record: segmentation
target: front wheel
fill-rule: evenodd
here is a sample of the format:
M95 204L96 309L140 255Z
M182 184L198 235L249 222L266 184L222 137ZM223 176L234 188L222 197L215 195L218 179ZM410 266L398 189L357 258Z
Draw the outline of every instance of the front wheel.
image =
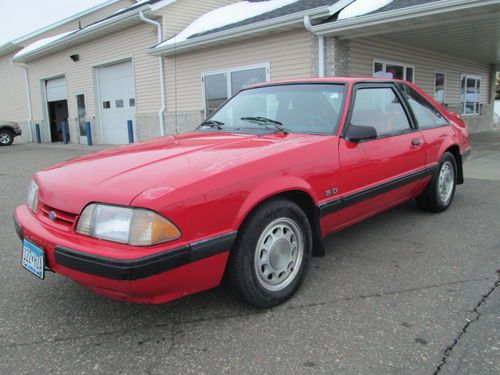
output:
M433 177L426 189L417 198L417 202L420 207L425 210L438 213L446 210L451 205L455 192L457 180L457 167L456 160L453 154L447 151L441 158L438 171Z
M239 233L238 239L231 255L229 274L232 282L244 300L251 305L258 308L269 308L282 303L291 297L299 288L307 272L312 252L312 231L308 218L298 205L286 199L277 199L266 203L255 210L245 222Z
M0 146L7 146L12 144L14 140L14 134L9 130L0 130Z

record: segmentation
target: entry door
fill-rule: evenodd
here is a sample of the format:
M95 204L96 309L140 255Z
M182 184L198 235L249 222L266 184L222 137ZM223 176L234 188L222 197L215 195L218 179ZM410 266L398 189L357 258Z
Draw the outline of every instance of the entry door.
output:
M104 144L124 144L128 143L128 134L127 121L131 120L135 122L135 88L133 76L133 67L131 62L125 62L98 68L99 105L100 109L100 119Z
M45 88L48 116L48 120L50 135L51 142L59 142L63 140L62 123L68 121L67 87L66 86L65 77L59 77L45 81Z
M379 87L364 86L355 90L354 104L349 124L361 126L372 126L377 130L378 138L357 143L343 138L339 140L339 153L341 176L341 192L345 200L345 209L338 213L339 225L356 221L411 197L418 187L423 176L418 173L425 171L426 157L426 147L422 134L417 130L413 129L408 115L395 88L391 85Z

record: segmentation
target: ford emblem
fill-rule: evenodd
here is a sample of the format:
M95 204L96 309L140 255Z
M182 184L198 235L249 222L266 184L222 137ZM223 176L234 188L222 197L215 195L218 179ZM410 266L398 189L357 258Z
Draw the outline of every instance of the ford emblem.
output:
M49 214L49 218L54 221L57 219L57 215L54 211L50 211Z

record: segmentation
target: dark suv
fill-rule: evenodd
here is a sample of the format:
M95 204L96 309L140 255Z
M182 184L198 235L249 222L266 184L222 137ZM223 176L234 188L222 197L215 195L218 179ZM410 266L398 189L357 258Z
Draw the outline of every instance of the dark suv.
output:
M7 146L13 143L15 137L20 136L22 132L19 126L16 122L0 120L0 146Z

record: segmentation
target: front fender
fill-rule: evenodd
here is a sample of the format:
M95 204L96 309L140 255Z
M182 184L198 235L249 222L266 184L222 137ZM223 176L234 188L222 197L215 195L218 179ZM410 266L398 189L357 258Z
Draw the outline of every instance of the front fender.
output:
M233 222L233 228L239 228L250 212L261 203L272 197L286 192L295 191L302 191L309 195L317 205L318 198L314 191L308 182L297 177L289 176L282 176L272 180L260 183L256 188L254 188L246 198L244 202L241 206Z

